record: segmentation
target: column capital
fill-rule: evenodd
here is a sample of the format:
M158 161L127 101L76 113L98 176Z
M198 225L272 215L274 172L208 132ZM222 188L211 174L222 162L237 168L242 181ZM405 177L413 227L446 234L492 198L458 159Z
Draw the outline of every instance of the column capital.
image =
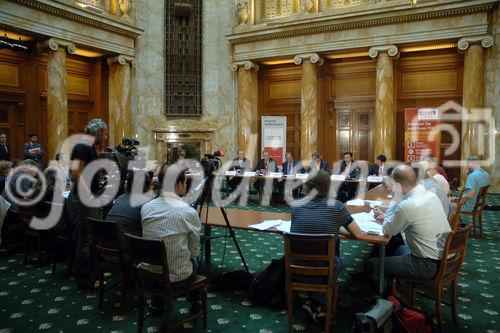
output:
M493 36L489 35L480 35L478 36L473 36L460 38L457 45L459 51L466 51L472 43L473 44L479 44L484 48L488 48L492 46L494 42Z
M123 55L118 55L116 56L109 57L108 56L107 61L108 66L113 66L111 65L117 64L122 65L129 64L134 68L137 66L135 58Z
M248 61L234 62L231 65L231 70L235 72L241 67L248 71L253 70L257 71L259 70L259 66L255 63L253 61L247 60Z
M391 57L395 57L399 55L399 51L397 46L392 44L390 45L384 45L371 47L368 52L369 56L374 59L378 57L379 53L386 53Z
M40 51L45 52L55 51L59 49L60 48L64 48L69 54L73 54L76 53L76 48L75 44L69 41L64 40L56 38L50 38L48 39L37 43L37 47Z
M294 62L296 65L300 65L304 60L308 60L313 64L317 64L320 66L324 63L324 59L321 57L316 53L308 53L304 54L300 54L295 56L294 58Z

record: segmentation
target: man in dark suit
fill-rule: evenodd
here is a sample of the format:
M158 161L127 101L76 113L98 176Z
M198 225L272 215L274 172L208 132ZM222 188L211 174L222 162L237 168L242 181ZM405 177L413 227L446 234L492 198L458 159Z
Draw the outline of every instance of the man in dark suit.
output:
M359 179L361 171L356 161L354 161L352 152L345 152L343 155L343 161L342 161L339 174L345 175L347 179ZM337 199L342 202L345 202L354 198L358 188L358 182L345 182L338 188Z
M262 175L267 175L271 172L276 172L277 168L277 166L276 161L271 158L270 159L270 155L268 151L264 150L262 154L262 159L259 160L254 170L256 172L261 174ZM254 187L260 194L261 188L263 185L263 180L259 179L257 179L254 183Z
M250 162L245 156L245 154L243 150L239 149L237 153L238 155L232 162L230 168L227 170L232 171L236 171L241 174L242 174L246 171L250 171ZM229 188L230 188L232 192L240 183L242 178L240 177L232 177L229 181Z
M30 134L29 136L29 140L28 142L24 144L24 155L25 159L30 159L34 161L35 161L40 167L42 163L42 159L45 152L42 147L38 142L38 138L37 134Z
M387 175L387 171L388 167L385 165L386 159L385 155L381 154L376 157L376 160L374 164L370 167L369 174L371 176L383 176Z
M320 170L325 172L330 175L331 173L329 165L327 161L322 160L321 155L319 152L314 152L312 155L312 160L309 166L308 171L309 173L314 171L318 171Z
M285 161L282 165L282 171L285 176L293 175L304 172L303 166L300 161L293 159L293 155L291 152L287 152L285 156ZM278 189L281 197L283 198L284 195L285 179L283 179L278 181ZM293 189L293 196L297 198L299 188Z
M10 152L10 145L7 144L7 137L5 133L1 133L3 134L0 134L0 160L5 160L10 161L11 157Z

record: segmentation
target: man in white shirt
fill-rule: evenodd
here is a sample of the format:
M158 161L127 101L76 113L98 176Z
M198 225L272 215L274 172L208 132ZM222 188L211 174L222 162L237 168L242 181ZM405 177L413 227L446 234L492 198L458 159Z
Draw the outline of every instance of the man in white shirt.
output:
M422 166L428 174L430 178L436 182L443 190L447 194L449 193L450 189L450 188L449 184L447 180L443 175L439 174L437 168L437 164L433 158L427 158L427 159L421 162Z
M384 216L383 231L386 236L392 236L404 232L406 242L412 254L408 256L404 255L385 258L384 269L389 282L391 278L411 277L431 279L437 274L443 250L447 235L451 230L441 203L435 194L418 185L416 174L412 168L404 164L395 168L392 174L394 196L402 195L402 200L389 210ZM379 267L379 258L373 258L369 261L376 272Z
M181 197L186 193L187 181L185 170L180 173L175 182L175 187L173 191L164 190L163 194L157 198L143 205L141 209L142 231L144 238L162 240L165 245L168 264L170 281L173 288L181 288L190 284L196 276L197 270L197 263L196 259L200 250L200 235L201 223L196 210L183 201ZM152 305L155 307L163 307L164 301L161 297L152 297ZM193 306L197 306L199 295L188 295L188 300ZM162 185L165 173L163 169L159 177L160 183ZM157 271L162 268L151 266L150 269Z

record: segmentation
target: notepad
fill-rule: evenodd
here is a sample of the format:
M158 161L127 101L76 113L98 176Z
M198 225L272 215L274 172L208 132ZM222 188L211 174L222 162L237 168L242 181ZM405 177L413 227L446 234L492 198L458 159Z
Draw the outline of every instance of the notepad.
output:
M368 212L370 213L365 212L353 214L351 215L362 231L368 234L378 235L383 236L383 228L381 224L377 223L374 216L373 211Z
M371 200L364 200L371 208L382 205L383 203L383 201Z
M258 224L249 225L251 228L259 230L266 230L279 225L281 224L282 220L265 220Z
M291 221L289 220L282 220L280 225L276 226L276 229L281 232L283 232L290 233L291 227Z
M350 200L346 202L346 205L351 206L364 206L365 204L364 200L360 199L352 199L354 200Z

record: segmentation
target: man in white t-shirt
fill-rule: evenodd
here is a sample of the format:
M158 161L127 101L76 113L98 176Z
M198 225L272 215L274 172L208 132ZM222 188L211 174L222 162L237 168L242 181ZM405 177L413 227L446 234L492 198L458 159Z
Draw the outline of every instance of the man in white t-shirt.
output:
M449 193L450 189L449 183L448 182L444 176L439 173L437 169L437 165L436 161L432 158L426 158L425 160L421 162L422 166L428 174L430 178L431 178L447 193Z

